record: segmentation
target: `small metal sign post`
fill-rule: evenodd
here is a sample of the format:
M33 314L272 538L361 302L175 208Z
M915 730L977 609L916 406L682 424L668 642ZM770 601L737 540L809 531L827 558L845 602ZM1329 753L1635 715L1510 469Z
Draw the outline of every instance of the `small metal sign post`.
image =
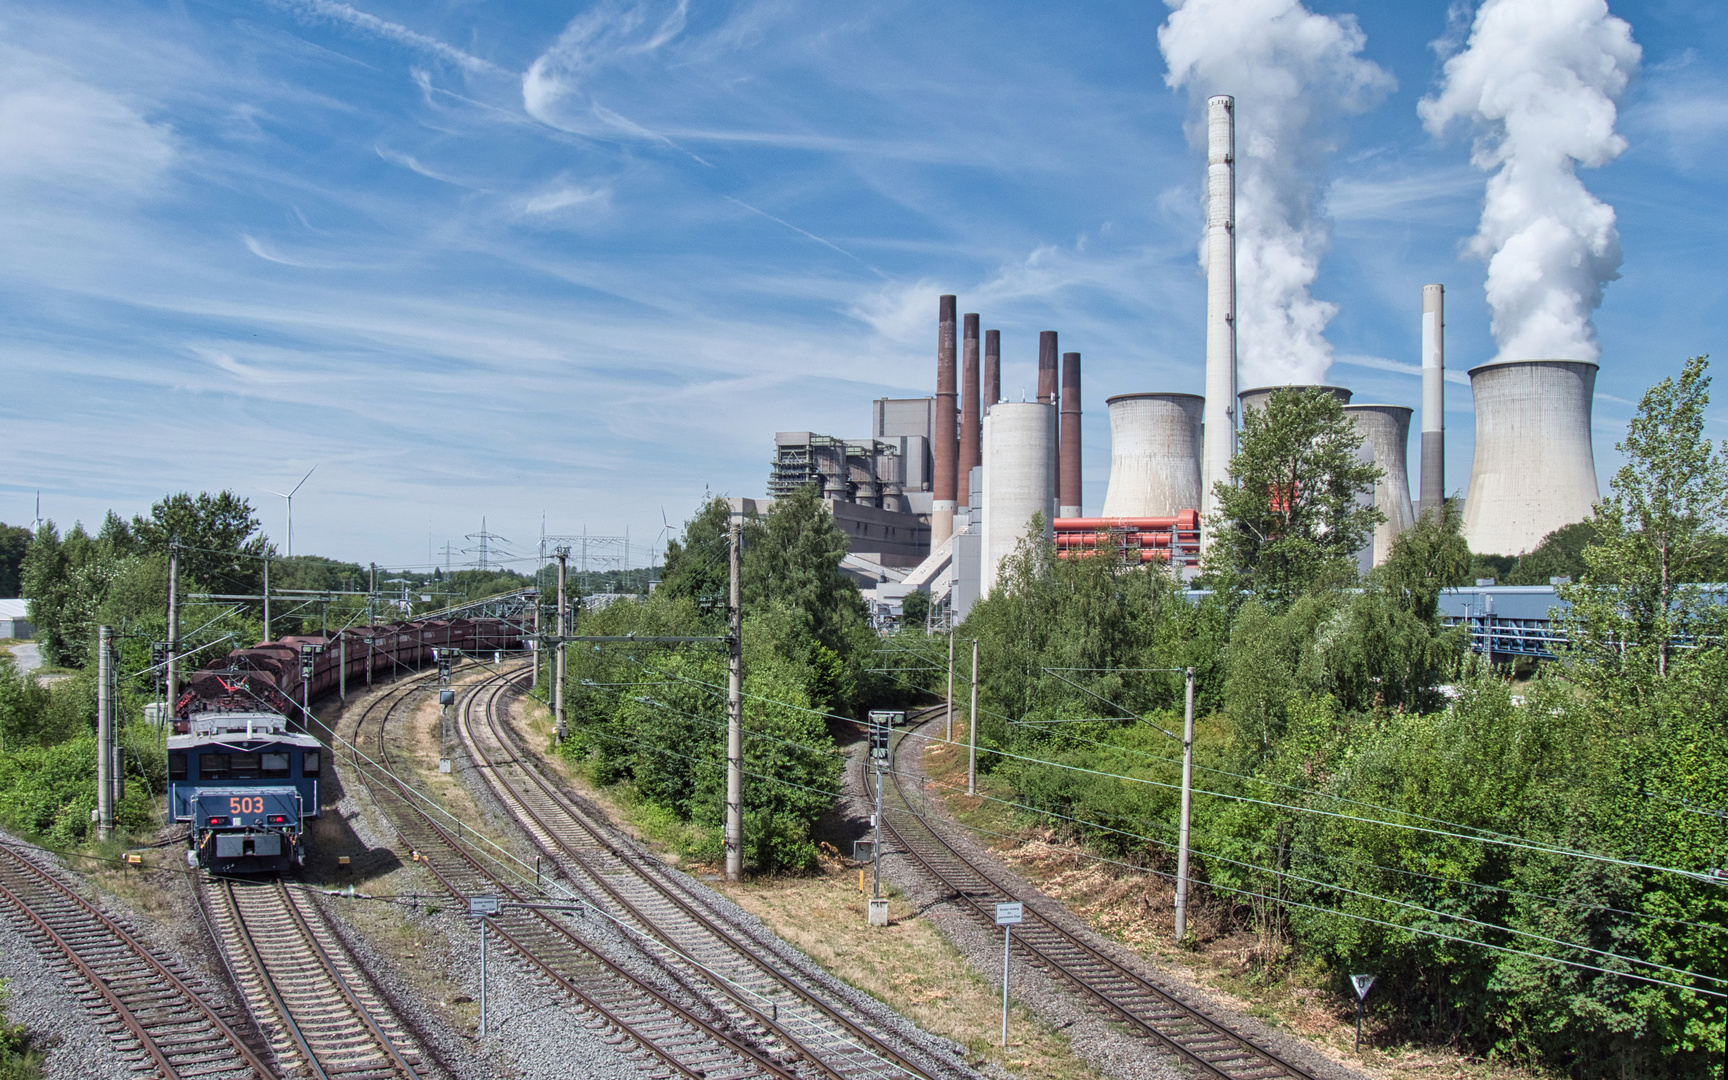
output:
M480 939L480 984L479 1003L480 1035L483 1039L488 1034L487 1015L486 929L486 919L499 913L499 899L494 896L473 896L468 898L468 915L472 918L479 918Z
M1002 902L995 905L995 924L1004 928L1004 951L1002 1005L1002 1047L1007 1048L1008 1032L1009 982L1009 967L1012 926L1023 923L1024 907L1023 902Z
M1376 976L1365 974L1354 974L1350 977L1358 998L1356 1028L1355 1051L1359 1052L1364 1001L1367 995L1375 981Z

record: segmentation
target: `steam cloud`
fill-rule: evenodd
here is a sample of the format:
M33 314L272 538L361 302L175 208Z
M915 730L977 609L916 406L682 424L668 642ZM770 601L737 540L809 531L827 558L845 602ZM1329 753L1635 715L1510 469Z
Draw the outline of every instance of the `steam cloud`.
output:
M1575 173L1577 166L1598 167L1623 152L1627 142L1615 133L1616 99L1638 67L1642 53L1625 21L1610 15L1605 0L1486 0L1476 14L1466 49L1446 60L1441 91L1419 103L1419 113L1430 133L1439 136L1454 120L1468 118L1479 132L1472 161L1483 170L1499 169L1487 182L1484 212L1469 250L1488 261L1486 291L1500 359L1598 359L1600 351L1590 314L1601 304L1605 284L1617 278L1622 257L1613 209L1588 192Z
M1322 16L1309 11L1300 0L1165 0L1173 10L1157 34L1171 89L1187 89L1193 104L1190 140L1204 146L1203 100L1216 93L1236 97L1239 368L1243 386L1323 383L1333 357L1323 332L1338 308L1309 294L1330 234L1319 212L1339 118L1375 106L1395 84L1388 72L1360 56L1366 40L1353 16Z

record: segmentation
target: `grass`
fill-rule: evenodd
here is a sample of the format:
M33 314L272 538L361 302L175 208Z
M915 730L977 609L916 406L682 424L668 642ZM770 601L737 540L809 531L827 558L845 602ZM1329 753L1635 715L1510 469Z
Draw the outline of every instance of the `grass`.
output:
M1016 1004L1010 1007L1009 1046L1000 1046L1001 988L987 982L929 920L917 916L902 897L891 893L887 928L867 925L865 894L859 890L856 872L830 859L821 874L812 877L755 879L739 884L716 883L716 887L834 975L881 1000L926 1030L953 1040L966 1048L969 1062L978 1068L994 1062L1016 1076L1042 1080L1078 1080L1095 1074L1074 1052L1067 1037Z

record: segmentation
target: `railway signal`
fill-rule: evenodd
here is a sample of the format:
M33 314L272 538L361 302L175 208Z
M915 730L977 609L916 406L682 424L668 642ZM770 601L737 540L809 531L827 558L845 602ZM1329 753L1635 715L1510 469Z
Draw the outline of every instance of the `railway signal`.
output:
M441 713L441 754L439 768L440 773L448 773L452 771L451 759L448 751L449 717L448 711L455 699L455 691L448 688L440 688L438 697Z
M1375 981L1376 976L1369 974L1352 974L1350 978L1358 998L1356 1024L1355 1051L1359 1053L1363 1012L1365 999Z
M869 738L870 758L875 774L875 805L872 823L871 859L873 867L873 884L872 895L868 902L869 925L887 926L887 901L880 894L880 865L883 783L883 774L888 766L892 727L904 720L905 712L894 710L874 710L869 713Z
M995 924L1004 928L1004 946L1002 1008L1002 1047L1007 1048L1008 1011L1009 1001L1009 968L1012 926L1023 923L1024 907L1023 902L1000 902L995 905Z

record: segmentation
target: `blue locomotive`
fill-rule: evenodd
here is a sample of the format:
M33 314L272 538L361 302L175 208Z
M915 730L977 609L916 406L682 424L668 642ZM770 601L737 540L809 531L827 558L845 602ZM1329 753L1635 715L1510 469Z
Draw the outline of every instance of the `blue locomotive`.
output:
M279 871L304 864L304 822L319 816L319 788L327 752L313 735L290 732L285 717L270 712L214 711L195 714L181 725L185 733L168 736L168 804L171 819L188 823L188 864L223 874Z

